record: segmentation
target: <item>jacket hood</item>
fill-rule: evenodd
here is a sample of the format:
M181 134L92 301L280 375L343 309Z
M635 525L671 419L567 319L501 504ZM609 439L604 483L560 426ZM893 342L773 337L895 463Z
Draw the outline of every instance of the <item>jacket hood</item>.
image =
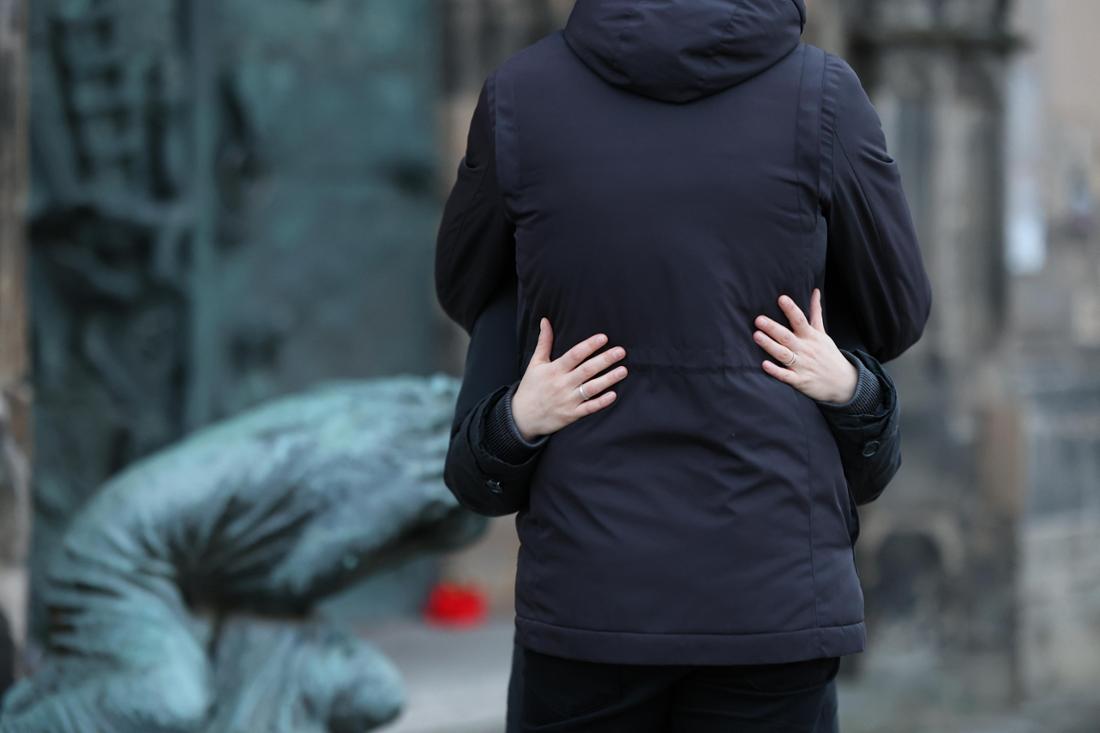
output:
M565 40L581 60L608 83L652 98L672 102L687 102L726 89L761 73L792 51L800 42L806 15L804 0L577 0L564 31Z

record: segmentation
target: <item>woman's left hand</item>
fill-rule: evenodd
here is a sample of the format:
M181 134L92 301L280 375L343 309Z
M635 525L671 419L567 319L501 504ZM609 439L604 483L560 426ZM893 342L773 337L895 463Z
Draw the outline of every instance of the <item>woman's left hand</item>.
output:
M765 372L795 388L815 400L824 402L845 403L853 397L857 385L858 373L855 367L841 352L834 342L825 332L823 323L820 290L815 288L811 300L811 313L809 321L794 300L785 294L779 298L779 306L791 324L789 329L762 314L755 319L757 330L754 334L754 341L779 363L766 359L762 365Z

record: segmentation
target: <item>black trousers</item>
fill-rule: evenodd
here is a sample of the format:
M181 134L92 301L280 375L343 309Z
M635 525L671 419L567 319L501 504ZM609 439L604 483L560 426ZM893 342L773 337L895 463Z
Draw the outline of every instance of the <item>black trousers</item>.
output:
M557 657L516 646L514 650L512 679L509 689L508 733L810 733L838 733L835 680L840 659L827 658L784 664L703 666L681 665L633 665L607 664Z

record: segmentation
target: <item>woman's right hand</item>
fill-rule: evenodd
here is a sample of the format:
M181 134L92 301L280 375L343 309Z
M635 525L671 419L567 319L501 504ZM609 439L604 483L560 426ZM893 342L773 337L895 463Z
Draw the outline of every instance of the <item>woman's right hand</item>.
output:
M597 334L579 343L556 360L550 361L553 333L548 319L541 318L538 344L524 375L512 399L512 412L517 428L524 439L531 440L554 433L581 418L590 415L611 405L616 399L615 392L607 390L627 376L627 368L621 365L605 374L600 374L625 357L625 349L616 346L593 357L593 353L605 345L609 338L604 334Z

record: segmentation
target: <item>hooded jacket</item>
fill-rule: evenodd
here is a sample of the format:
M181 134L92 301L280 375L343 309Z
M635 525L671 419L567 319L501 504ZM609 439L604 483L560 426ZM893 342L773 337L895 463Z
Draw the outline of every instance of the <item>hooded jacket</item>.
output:
M857 531L837 444L815 402L759 369L766 354L752 341L753 319L762 312L783 323L775 297L786 292L806 310L813 287L823 287L827 328L839 342L888 362L920 338L932 299L896 164L887 152L880 122L854 73L844 62L800 41L806 13L801 0L579 0L564 28L510 58L486 79L469 137L490 140L488 157L465 157L458 172L464 195L449 199L437 248L436 285L445 310L468 328L494 292L486 285L513 267L517 275L523 364L533 349L539 316L548 316L555 328L554 356L595 332L626 348L629 377L619 385L616 404L552 435L531 475L528 505L515 515L520 541L516 587L516 637L523 646L558 656L619 663L726 664L782 662L859 652L864 645L863 600L851 548Z

